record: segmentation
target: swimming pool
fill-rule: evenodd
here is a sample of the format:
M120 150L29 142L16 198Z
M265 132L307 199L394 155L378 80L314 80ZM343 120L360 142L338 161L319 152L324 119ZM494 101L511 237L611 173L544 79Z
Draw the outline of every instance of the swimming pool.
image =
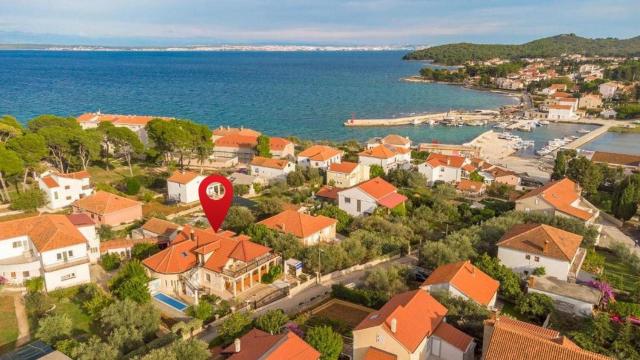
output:
M189 306L179 300L165 294L161 293L157 293L153 295L155 299L181 312L182 312Z

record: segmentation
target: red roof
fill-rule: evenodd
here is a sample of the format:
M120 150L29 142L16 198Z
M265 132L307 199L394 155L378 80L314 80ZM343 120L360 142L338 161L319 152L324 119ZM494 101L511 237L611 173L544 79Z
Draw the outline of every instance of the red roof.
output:
M60 186L52 176L46 176L42 178L43 183L49 188L55 188Z
M368 315L353 331L380 326L391 336L398 340L409 352L414 352L423 339L433 334L438 326L443 320L448 310L424 290L419 289L398 294L392 298L379 310ZM391 327L391 322L395 319L396 325L396 333L392 332Z
M462 167L465 161L465 158L460 156L446 155L435 153L431 153L425 162L433 168L441 166L460 168Z
M62 177L76 179L81 179L90 178L90 174L86 171L81 171L69 173L57 173L57 176Z
M524 252L538 254L549 257L571 262L574 258L581 244L583 237L579 235L544 224L520 224L514 226L504 234L497 244L500 247L510 248Z
M86 113L77 117L77 121L80 123L93 121L96 122L111 122L115 124L130 125L145 125L154 119L159 119L168 120L171 118L165 117L151 116L129 115L112 114L90 113Z
M369 347L365 353L364 358L364 360L396 360L397 358L396 354L392 354L382 350L375 347Z
M250 136L231 133L215 140L215 146L221 147L242 148L254 148L257 144L257 136Z
M568 178L564 178L550 183L542 187L530 191L517 199L520 200L536 196L539 196L557 210L572 216L585 220L589 220L597 214L573 206L572 204L577 200L581 199L581 190L579 186Z
M181 184L188 184L199 176L199 174L194 172L188 171L184 171L176 170L172 175L172 176L167 179L167 181L176 183Z
M377 146L363 151L358 154L359 156L372 157L380 159L387 159L395 157L397 154L397 152L391 149L390 149L383 145L379 145Z
M239 338L240 349L239 353L235 351L235 343L233 343L222 350L220 353L230 355L227 360L253 360L257 359L266 360L278 360L282 359L293 360L318 360L320 357L320 353L292 332L272 335L255 328Z
M321 197L333 200L337 200L338 198L338 192L343 189L335 187L324 185L317 191L316 195L317 197Z
M391 193L377 200L378 204L387 208L392 209L399 205L403 203L407 200L407 197L401 194L397 193Z
M275 151L280 151L284 150L284 148L290 144L292 144L292 142L284 138L278 137L270 137L269 140L269 144L270 150Z
M304 238L314 234L336 224L337 220L322 215L314 216L306 214L293 210L285 210L278 214L277 214L258 223L266 226L274 230L286 233L290 233L299 238Z
M357 167L359 163L349 162L343 162L339 163L333 163L329 165L328 171L329 171L348 174L352 173Z
M489 305L494 296L495 296L499 286L499 282L495 280L472 264L468 260L455 263L446 264L436 268L423 284L423 286L447 283L453 286L464 295L478 303L484 305Z
M305 157L315 161L325 161L337 156L343 154L343 151L334 148L329 146L323 145L314 145L299 153L297 157Z
M460 351L465 352L469 349L469 347L473 342L473 338L467 334L459 330L453 326L443 321L435 330L434 335L442 339L451 345L459 349Z
M49 214L2 222L0 228L0 240L10 239L21 236L28 236L31 241L39 252L47 251L57 249L74 245L86 243L86 239L73 224L70 218L65 215L57 214Z
M387 196L393 193L397 193L397 188L391 184L379 177L374 178L355 186L360 189L374 198L374 199L378 200Z
M467 179L461 179L461 181L457 184L456 189L463 192L474 193L478 193L484 190L486 185L482 182L474 181Z
M289 165L289 161L284 159L277 159L255 156L251 161L250 165L254 166L263 167L281 170L285 169Z

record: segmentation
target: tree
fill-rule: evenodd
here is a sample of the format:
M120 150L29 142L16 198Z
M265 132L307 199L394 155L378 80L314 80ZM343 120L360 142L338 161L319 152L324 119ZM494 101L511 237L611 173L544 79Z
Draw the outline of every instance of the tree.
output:
M115 154L123 159L128 165L130 176L133 176L133 172L131 162L132 162L132 158L142 153L144 149L143 145L136 134L131 130L125 127L113 127L108 130L107 135L109 143L112 144Z
M25 170L23 181L23 187L26 187L26 180L28 171L33 171L33 179L37 178L35 173L36 168L40 161L46 157L48 153L48 151L45 140L41 135L34 133L29 133L22 136L11 139L6 144L7 148L16 152L24 162Z
M241 311L233 313L226 318L220 326L218 330L219 335L226 342L232 341L234 339L242 335L252 322L251 315L249 312Z
M197 305L193 305L189 313L194 317L201 320L205 321L209 319L213 316L213 307L210 302L201 300Z
M12 199L10 208L13 210L28 210L26 211L34 210L46 204L46 196L44 192L38 188L30 189L19 194Z
M480 182L484 182L484 177L479 174L477 170L475 171L474 171L469 175L469 179L472 181Z
M70 145L73 152L78 158L80 162L80 167L86 171L91 161L99 158L100 154L100 148L101 136L99 132L93 128L89 130L78 130L72 131L72 135L70 139Z
M636 214L638 205L636 195L637 191L635 183L628 183L628 185L622 190L618 200L616 202L614 209L614 215L619 218L624 220L628 220Z
M239 196L243 196L249 193L249 185L243 184L235 184L237 185L233 185L233 191L235 195Z
M260 329L265 331L273 335L281 332L285 324L289 321L289 317L280 309L274 309L269 311L265 314L261 316L256 319L256 326Z
M166 347L157 348L152 350L141 358L140 360L178 360L177 356L171 347L165 346Z
M4 142L12 138L18 137L23 133L20 129L4 123L0 122L0 143Z
M370 168L370 178L380 177L384 176L384 171L382 167L378 165L371 165Z
M140 260L143 260L151 256L160 251L160 248L156 244L152 243L137 243L132 247L131 254L132 258Z
M73 151L71 144L74 134L74 132L68 128L57 126L42 127L38 132L44 139L49 152L49 162L55 166L57 170L63 173L67 172L71 157L72 157Z
M82 342L74 349L72 356L74 359L81 360L115 360L119 358L118 350L109 344L102 341L96 336L92 336L88 341Z
M265 217L274 215L283 211L284 201L279 198L275 197L268 197L260 200L256 206L256 211L261 217Z
M270 150L270 138L264 135L260 135L257 139L257 143L256 148L257 151L259 156L269 158L273 157L272 156Z
M516 307L517 311L533 320L537 320L548 314L552 311L554 306L553 301L549 296L543 294L532 292L530 292L522 296L518 299L516 303Z
M304 185L305 178L304 174L301 170L297 170L287 174L286 180L287 184L288 185L292 187L299 187L303 185Z
M322 215L331 218L336 219L338 222L336 226L336 231L341 232L345 231L352 224L353 218L345 211L341 209L337 206L330 204L325 204L320 208L315 211L315 215Z
M40 131L41 129L49 127L59 127L69 129L82 129L75 118L65 118L54 115L44 114L36 117L30 120L27 124L30 131L35 133Z
M454 325L457 328L477 339L483 339L484 327L483 322L490 317L490 311L472 300L457 296L452 296L446 291L432 291L432 295L448 310L447 315L447 322Z
M567 169L567 160L564 151L559 151L556 156L553 171L551 177L552 180L559 180L565 177L565 176Z
M36 277L34 277L29 279L25 281L25 286L27 289L29 293L35 293L42 292L44 289L44 279L40 276Z
M70 336L72 330L73 324L70 317L66 314L58 314L56 315L50 315L39 320L38 324L38 328L35 337L49 344L54 344L58 341Z
M364 284L365 288L380 292L385 294L387 298L391 298L396 294L408 290L406 282L407 272L407 268L403 266L393 266L385 268L378 268L366 272L364 280Z
M100 326L104 333L108 335L116 329L122 327L136 329L134 330L139 331L143 338L153 334L158 328L160 324L160 312L150 303L146 303L140 304L128 299L120 301L115 301L100 312Z
M473 264L493 278L499 281L500 283L499 291L503 296L512 301L516 301L523 294L520 285L520 279L518 275L504 265L496 258L492 257L485 253L481 255L479 259Z
M102 255L100 258L100 263L105 271L112 271L120 267L121 260L120 259L119 255L114 253L109 253Z
M252 213L248 208L241 206L231 206L224 221L223 228L232 230L237 233L241 233L247 229L249 225L253 224L255 222L255 218Z
M200 340L194 339L188 340L178 340L171 345L171 349L175 354L177 359L204 360L208 359L212 356L208 349L208 344Z
M6 185L6 179L10 177L15 176L22 173L24 164L22 160L16 152L7 149L0 145L0 184L2 187L2 198L6 201L12 201Z
M144 344L143 335L140 330L132 326L121 326L112 330L108 335L108 344L115 348L119 350L120 353L127 353L134 349L138 348Z
M139 260L132 259L109 281L109 288L113 294L121 300L130 299L140 303L146 303L150 301L150 295L148 289L148 283L149 279L142 265Z
M310 329L307 333L305 339L309 344L321 353L320 360L337 360L343 348L343 340L339 333L334 332L332 328L328 326L318 326Z

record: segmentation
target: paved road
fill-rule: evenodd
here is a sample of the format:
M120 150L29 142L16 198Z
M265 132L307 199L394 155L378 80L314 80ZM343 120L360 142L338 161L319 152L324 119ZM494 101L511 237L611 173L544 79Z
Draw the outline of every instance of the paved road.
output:
M304 310L311 308L325 299L330 296L331 286L338 283L344 283L359 282L366 272L375 268L382 268L397 264L415 265L418 259L414 256L406 256L397 259L382 263L364 270L360 270L332 279L328 280L321 284L315 285L296 294L290 297L284 298L263 307L254 312L252 316L256 317L272 309L281 309L286 313L290 315L294 315ZM217 323L214 323L211 327L198 335L198 338L208 343L217 336Z

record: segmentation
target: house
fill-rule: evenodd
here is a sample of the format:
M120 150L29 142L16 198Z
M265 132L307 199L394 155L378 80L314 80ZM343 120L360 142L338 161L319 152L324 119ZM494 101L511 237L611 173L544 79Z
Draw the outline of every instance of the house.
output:
M613 109L605 109L599 114L605 119L615 119L617 116L617 111L616 111Z
M136 134L143 144L148 144L148 135L146 129L146 125L154 119L171 120L172 118L167 117L151 116L131 115L109 114L103 114L99 111L95 113L86 113L79 116L76 119L80 126L84 129L96 128L101 122L109 122L118 127L126 127Z
M605 82L607 83L600 84L598 88L599 92L602 96L603 99L612 99L616 94L616 93L620 87L620 84L616 82Z
M74 215L44 214L36 216L3 222L0 228L0 275L7 279L10 284L21 285L26 280L37 277L43 278L46 291L50 291L91 282L89 267L90 263L98 260L100 248L100 240L96 233L94 223L85 215Z
M261 281L262 276L275 266L281 266L281 257L265 246L252 242L247 235L238 235L229 231L214 232L211 228L204 230L186 224L167 248L143 260L143 264L146 268L151 278L156 279L150 285L155 291L178 295L192 296L197 304L200 294L212 294L227 299L252 288Z
M495 183L504 184L509 186L518 187L521 183L521 179L519 175L513 171L509 170L496 166L490 165L489 167L485 167L477 173L484 178L484 182L489 185L495 182Z
M463 173L463 166L471 163L468 159L461 156L445 155L435 153L431 153L423 164L418 165L418 172L425 176L428 184L432 185L436 182L439 181L447 183L457 183L462 179Z
M577 116L573 109L573 105L565 105L556 104L552 105L549 105L548 110L548 114L547 118L551 120L566 120L575 119Z
M72 205L74 213L82 213L86 214L98 225L103 225L114 226L134 222L143 218L142 211L142 205L140 202L123 197L104 191L97 191L95 194L75 201Z
M571 110L575 113L578 109L578 107L579 99L571 97L560 97L562 98L557 98L554 100L555 104L560 105L564 105L571 106Z
M402 168L410 168L411 164L411 150L401 147L391 147L384 145L378 145L378 146L365 150L359 153L358 160L359 163L367 166L378 165L387 173L391 170Z
M248 186L248 191L247 195L252 196L256 195L256 190L257 186L263 186L268 184L267 180L259 176L245 174L240 172L235 172L228 176L228 180L231 182L234 187L237 185Z
M583 96L579 99L579 101L578 108L582 109L591 110L598 109L602 108L602 104L603 104L601 95L597 94L587 94Z
M456 296L473 301L484 307L494 308L500 283L492 278L472 264L467 260L443 265L435 269L420 287L430 292L444 291L448 293L452 296Z
M296 159L294 154L295 148L294 143L284 138L278 137L269 137L269 143L270 153L273 158L280 159Z
M199 201L199 188L200 184L206 177L194 172L177 170L167 180L167 199L171 201L186 203L191 203Z
M279 232L290 234L301 240L304 246L310 246L318 244L320 242L331 242L335 240L336 234L336 228L337 220L321 215L314 216L293 210L285 210L279 213L257 223Z
M583 237L579 235L544 224L520 224L514 226L501 237L497 244L498 248L498 257L503 264L516 272L527 276L533 273L535 269L541 267L545 269L545 274L565 281L576 278L586 254L586 250L580 247Z
M288 174L295 171L295 164L285 159L276 159L257 156L250 161L250 171L251 175L261 177L269 182L286 180Z
M600 305L603 296L601 291L592 287L563 281L554 277L548 277L530 276L527 282L527 288L529 293L538 293L546 295L554 300L554 306L557 310L574 315L588 317L592 316L594 309Z
M485 320L484 327L482 360L528 360L534 358L540 360L611 360L609 357L583 350L566 337L561 335L558 331L513 319L509 317L493 315L491 319Z
M368 165L350 162L343 162L337 163L330 164L326 174L326 183L341 188L345 188L354 186L362 182L369 180L370 176L370 169Z
M448 155L461 156L471 158L476 158L480 156L480 148L477 146L466 145L446 144L442 144L433 142L435 143L423 143L419 144L418 149L419 152L424 152L440 154L444 155Z
M486 190L486 186L485 183L478 181L474 181L467 179L462 179L456 186L456 190L460 193L467 195L474 196L480 196L484 194Z
M556 93L558 91L565 91L567 88L566 84L551 84L550 86L546 88L541 90L541 93L545 95L552 95Z
M64 174L48 171L41 174L38 180L38 186L46 195L49 209L59 209L70 205L75 201L79 199L92 194L94 190L90 181L90 174L86 171L82 171Z
M422 289L418 289L394 295L380 310L370 313L353 331L353 360L378 359L395 359L399 360L420 359L446 359L451 360L458 359L470 360L474 358L475 342L472 337L445 322L445 316L448 310L428 293Z
M319 168L325 170L333 163L340 163L343 153L343 151L324 145L313 145L299 153L297 157L297 164L303 167L308 167Z
M401 148L407 150L409 150L411 146L411 140L407 137L400 136L400 135L391 134L381 138L379 137L371 139L367 141L366 148L371 149L376 147L380 145L383 145L390 148Z
M338 194L342 189L334 186L324 185L316 192L315 196L318 200L327 201L327 202L337 204L338 202Z
M343 190L338 193L338 207L353 216L358 216L366 214L372 214L374 210L380 206L384 207L388 209L393 209L400 206L404 206L404 202L408 199L403 195L398 193L396 187L377 176L376 178L369 180L350 188Z
M276 334L272 335L259 329L253 328L240 338L236 338L233 343L220 351L221 359L236 360L251 360L255 359L266 360L278 360L282 359L299 360L319 360L321 354L315 349L294 333L289 331L281 334Z
M593 224L599 215L599 210L587 201L581 195L581 189L579 185L567 178L554 181L544 186L530 191L516 200L515 209L519 211L534 211L543 212L552 215L562 216L579 219L589 224Z
M626 170L632 171L636 171L640 170L640 155L625 154L619 153L615 153L599 151L594 151L590 158L591 161L597 163L601 163L611 167L620 167Z
M180 229L180 225L173 223L169 221L153 217L146 221L140 228L133 231L131 236L135 239L142 239L155 238L158 245L165 246L175 238Z
M247 129L242 129L242 131L232 132L222 136L216 136L216 130L214 130L213 140L214 138L213 158L222 162L234 159L241 163L245 164L250 162L255 154L255 148L257 144L257 139L259 135L254 135Z

